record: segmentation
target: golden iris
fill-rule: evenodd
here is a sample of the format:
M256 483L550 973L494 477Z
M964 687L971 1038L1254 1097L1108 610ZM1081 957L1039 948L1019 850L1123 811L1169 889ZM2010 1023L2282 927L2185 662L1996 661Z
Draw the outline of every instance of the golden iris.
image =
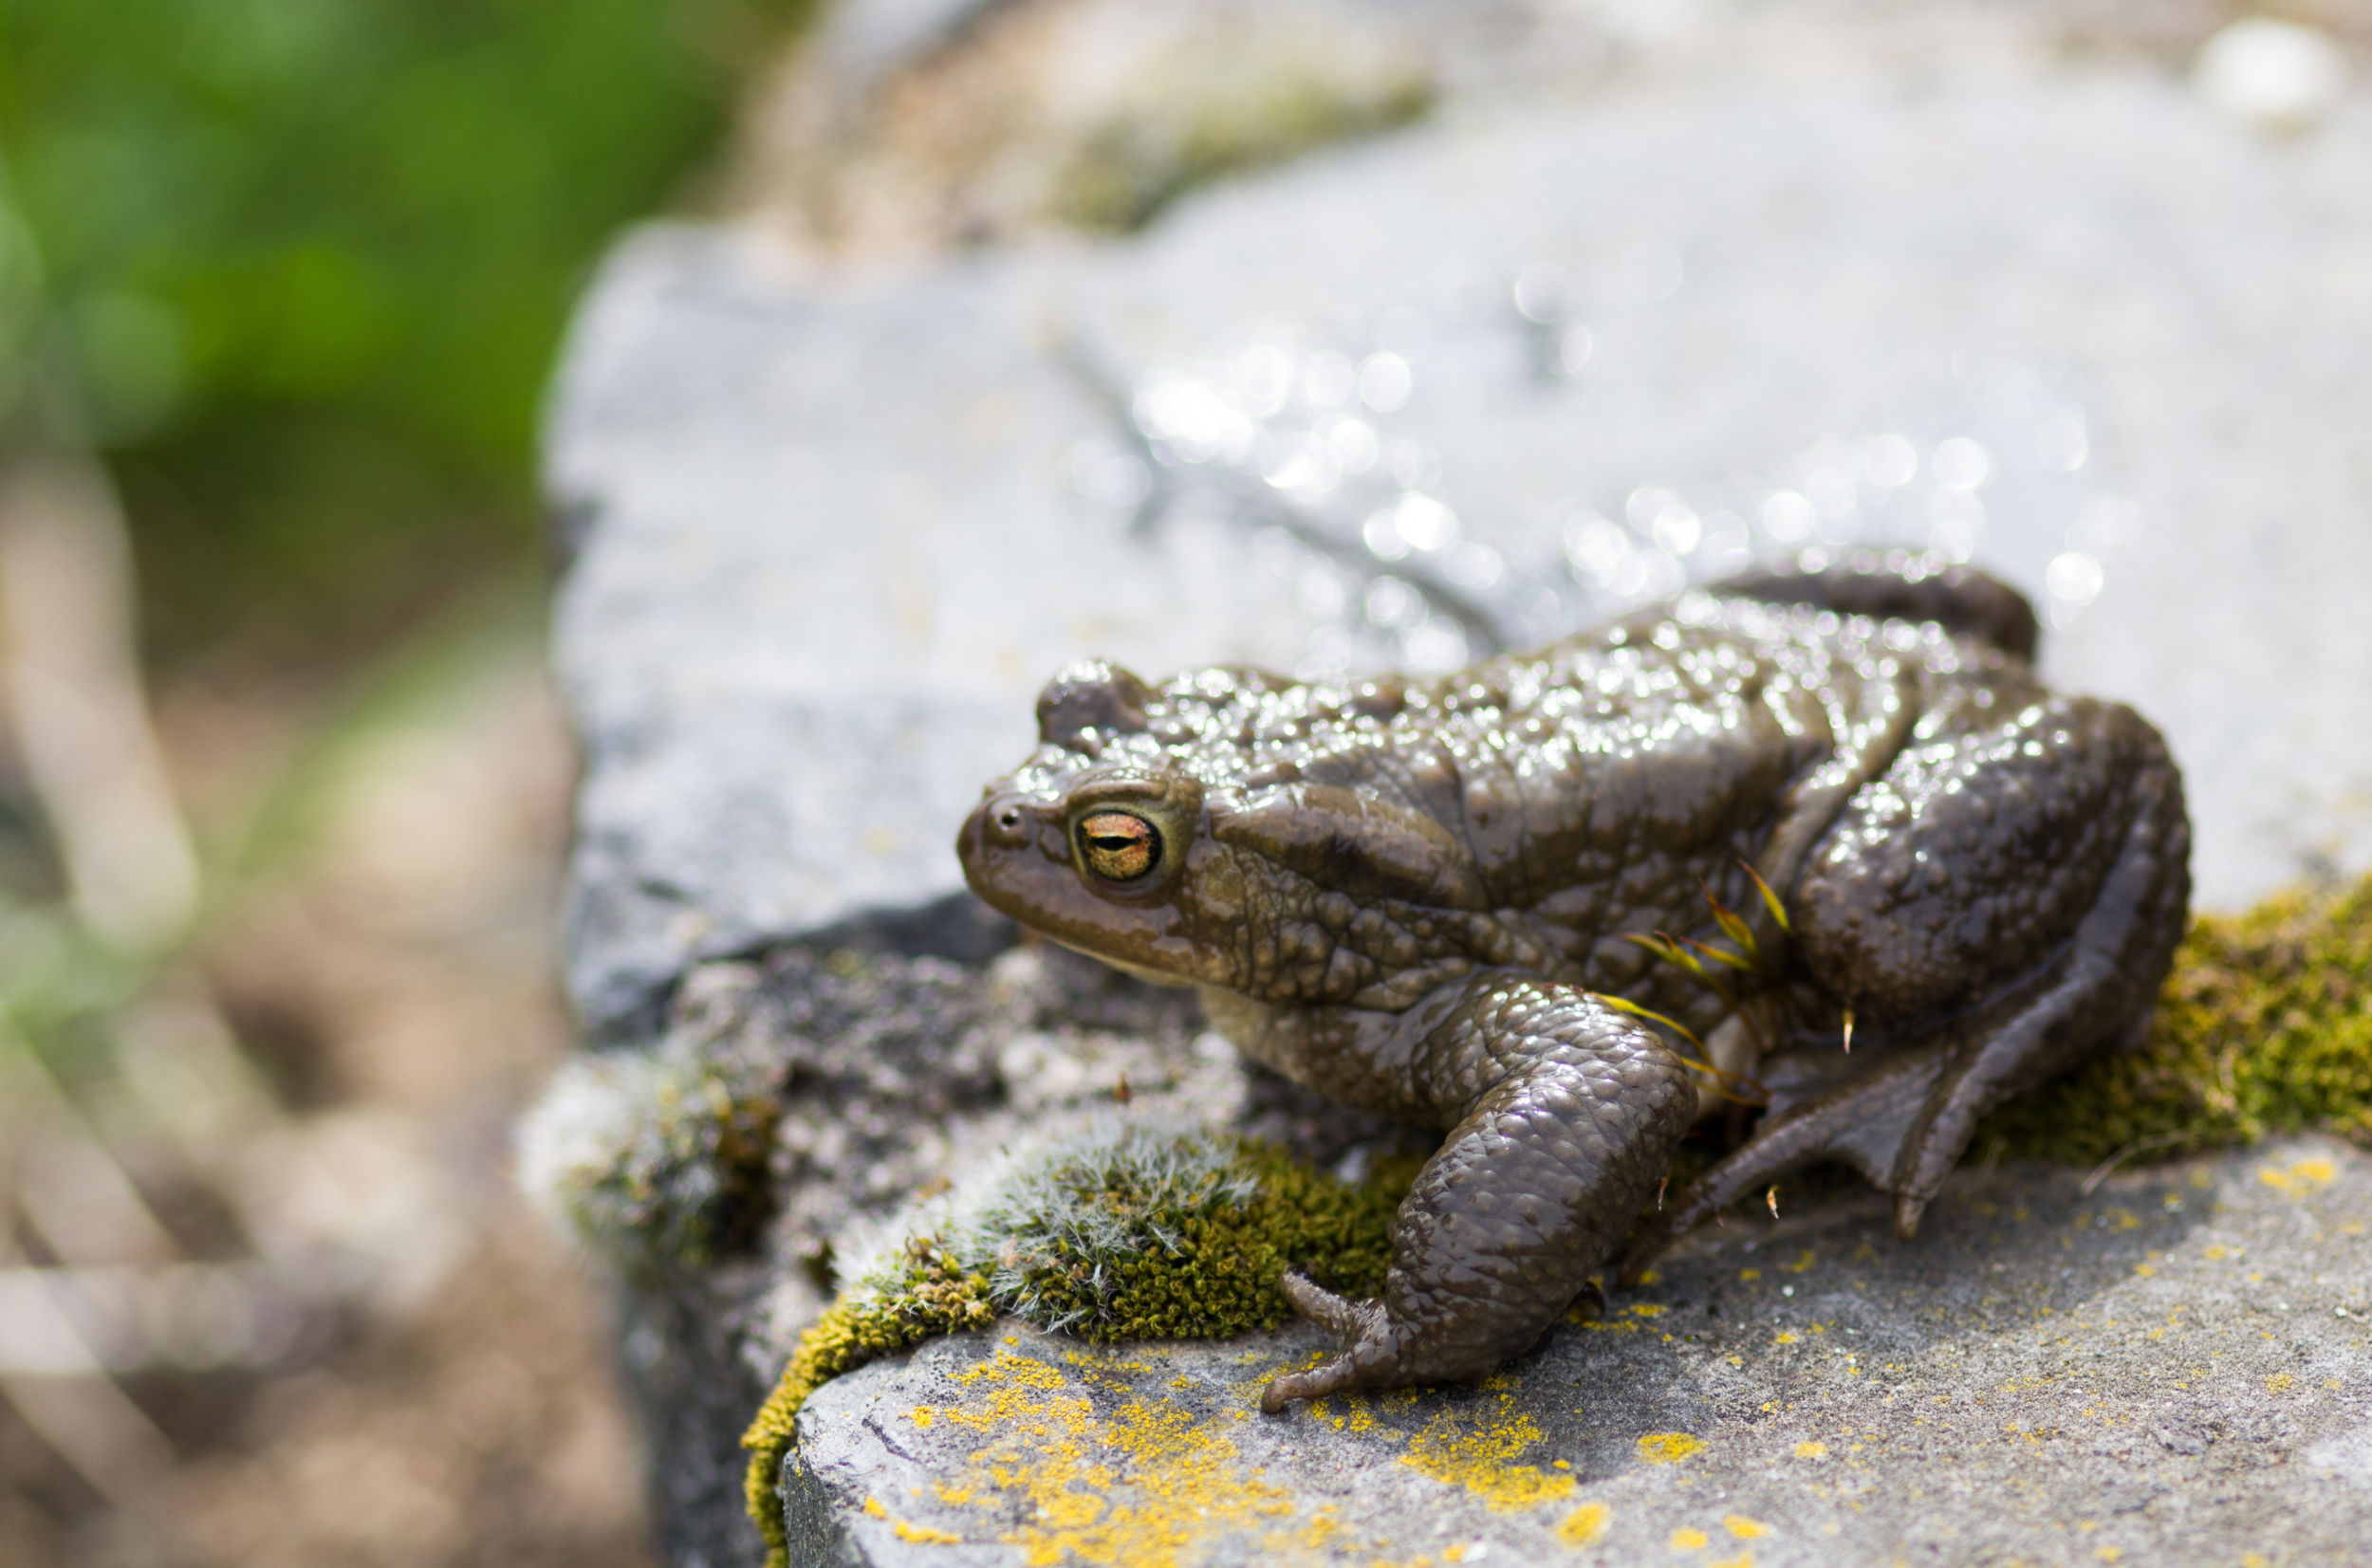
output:
M1082 820L1077 830L1082 858L1087 868L1101 878L1117 881L1128 881L1146 875L1158 863L1161 852L1161 836L1152 823L1132 813L1106 810Z

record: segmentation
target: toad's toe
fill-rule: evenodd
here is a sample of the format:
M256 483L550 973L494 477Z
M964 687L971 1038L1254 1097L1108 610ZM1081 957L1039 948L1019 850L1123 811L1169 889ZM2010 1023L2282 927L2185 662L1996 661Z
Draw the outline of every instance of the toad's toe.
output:
M1278 1375L1265 1389L1260 1405L1265 1413L1280 1413L1291 1401L1396 1383L1405 1336L1390 1322L1381 1302L1353 1301L1326 1290L1298 1273L1287 1273L1279 1285L1288 1303L1303 1316L1348 1341L1341 1355L1304 1372Z

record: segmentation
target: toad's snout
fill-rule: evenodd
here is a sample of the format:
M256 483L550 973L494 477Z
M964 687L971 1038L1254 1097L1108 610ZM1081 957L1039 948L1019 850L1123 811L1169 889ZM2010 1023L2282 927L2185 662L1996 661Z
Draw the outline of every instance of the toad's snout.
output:
M1017 891L1015 879L1045 875L1044 861L1056 861L1067 868L1066 847L1061 825L1051 821L1042 804L1015 788L993 786L967 819L958 834L956 848L960 866L974 891L994 903Z
M1016 794L1007 791L991 793L973 812L961 836L959 849L976 838L984 846L1000 849L1017 849L1027 846L1035 836L1032 816Z

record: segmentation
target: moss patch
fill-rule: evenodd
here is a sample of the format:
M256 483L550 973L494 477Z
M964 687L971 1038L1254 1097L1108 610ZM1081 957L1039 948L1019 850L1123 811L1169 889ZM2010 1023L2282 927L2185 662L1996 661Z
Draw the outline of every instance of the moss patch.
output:
M1055 180L1053 216L1080 227L1119 232L1140 228L1181 194L1240 172L1276 163L1316 147L1397 127L1420 116L1433 102L1433 86L1414 60L1359 61L1313 44L1306 48L1274 47L1240 68L1179 68L1145 84L1130 107L1088 128Z
M1972 1149L1989 1149L1996 1137L2012 1156L2090 1165L2125 1152L2133 1158L2172 1157L2285 1133L2314 1130L2372 1142L2372 876L2337 895L2284 893L2239 915L2198 915L2179 949L2148 1037L2137 1050L2096 1058L2050 1088L2003 1106L1982 1123Z
M1346 1295L1371 1296L1380 1291L1389 1255L1390 1220L1422 1161L1381 1162L1367 1181L1349 1185L1307 1167L1275 1145L1195 1132L1117 1124L1014 1156L984 1183L977 1201L925 1206L894 1245L851 1268L852 1285L802 1337L783 1376L742 1441L751 1454L745 1485L750 1509L768 1543L771 1568L788 1563L777 1485L800 1408L816 1388L843 1373L940 1334L985 1326L1003 1314L1095 1340L1222 1337L1285 1323L1292 1315L1277 1285L1288 1265Z
M751 1251L775 1209L777 1195L769 1174L782 1108L769 1075L739 1062L624 1053L582 1059L565 1069L519 1130L518 1160L522 1186L566 1218L579 1236L627 1272L695 1267Z

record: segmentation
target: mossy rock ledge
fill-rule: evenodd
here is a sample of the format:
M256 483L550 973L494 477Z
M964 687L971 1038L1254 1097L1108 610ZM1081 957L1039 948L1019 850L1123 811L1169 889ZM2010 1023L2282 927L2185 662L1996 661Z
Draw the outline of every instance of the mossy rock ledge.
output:
M2041 1557L2102 1527L2082 1504L2115 1468L2122 1535L2098 1546L2160 1560L2199 1544L2149 1505L2198 1478L2183 1467L2224 1435L2266 1446L2299 1429L2268 1411L2316 1412L2320 1463L2372 1478L2370 1414L2372 1142L2372 878L2343 895L2284 895L2243 916L2195 921L2147 1039L2003 1110L1915 1246L1885 1240L1881 1203L1815 1178L1805 1218L1740 1219L1694 1240L1604 1317L1577 1315L1545 1352L1473 1388L1320 1401L1279 1419L1254 1413L1263 1382L1324 1351L1308 1331L1292 1331L1274 1280L1288 1265L1356 1295L1381 1282L1390 1216L1416 1162L1389 1159L1353 1184L1320 1173L1277 1146L1114 1112L1063 1137L1028 1142L904 1213L865 1256L848 1260L843 1297L808 1330L750 1432L749 1501L776 1562L865 1561L868 1533L909 1546L991 1545L1028 1561L1367 1561L1449 1527L1458 1558L1606 1542L1617 1559L1653 1538L1714 1540L1690 1493L1699 1472L1752 1502L1720 1517L1725 1540L1770 1541L1765 1560L1929 1548ZM1980 1436L2012 1509L1856 1520L1878 1474L1957 1497L1955 1446ZM2236 1559L2298 1543L2277 1527L2288 1489L2267 1483L2264 1514L2219 1513ZM2251 1153L2167 1164L2168 1153L2239 1144ZM2138 1420L2155 1467L2129 1472ZM2007 1152L2053 1163L1996 1166Z
M1255 1403L1265 1378L1325 1353L1323 1337L1304 1326L1226 1339L1100 1345L1011 1324L938 1338L821 1386L805 1402L779 1478L793 1563L2293 1563L2354 1561L2372 1528L2372 1156L2335 1138L2300 1137L2105 1177L2023 1164L1964 1171L1931 1212L1918 1244L1896 1244L1881 1201L1850 1196L1732 1225L1675 1252L1653 1282L1481 1386L1327 1400L1265 1418Z

